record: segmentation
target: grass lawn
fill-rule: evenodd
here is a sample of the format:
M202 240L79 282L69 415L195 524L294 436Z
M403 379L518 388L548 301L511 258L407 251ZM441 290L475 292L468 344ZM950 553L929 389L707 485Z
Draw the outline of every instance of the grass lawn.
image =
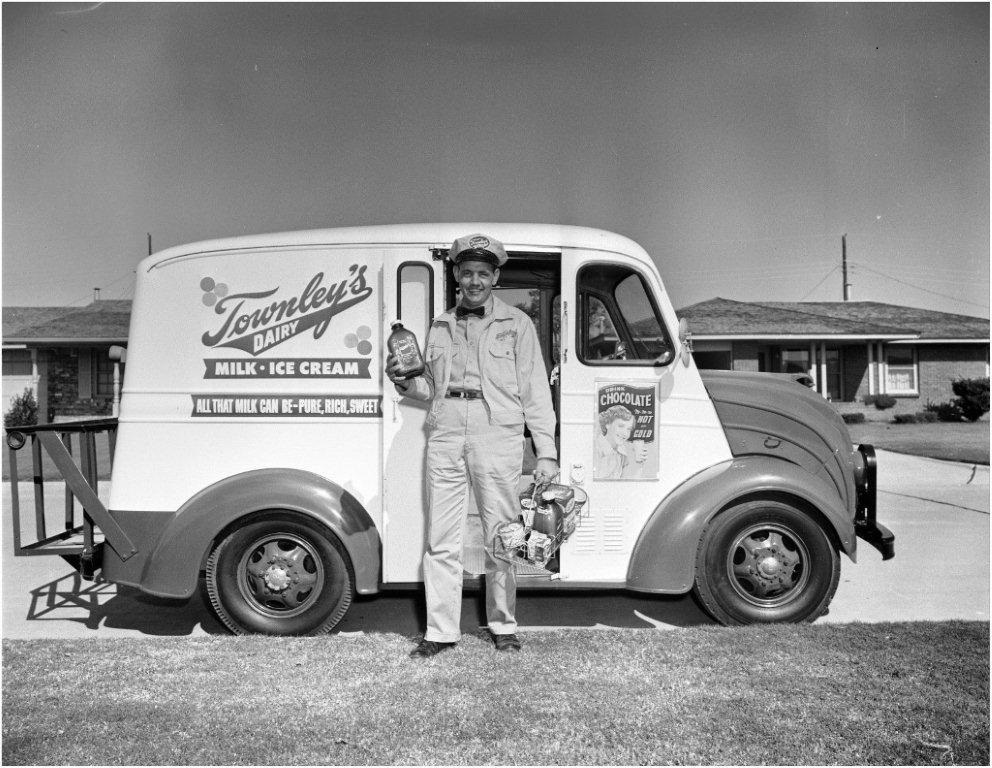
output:
M940 422L925 424L903 424L870 422L847 425L852 439L856 443L869 443L877 448L933 458L989 465L990 458L990 425L988 420L973 422L950 423Z
M663 632L640 630L568 630L524 635L524 652L500 656L481 637L467 637L455 649L429 661L409 661L410 638L381 634L294 639L224 637L69 641L3 641L3 764L782 764L989 764L989 624L951 622L683 629Z

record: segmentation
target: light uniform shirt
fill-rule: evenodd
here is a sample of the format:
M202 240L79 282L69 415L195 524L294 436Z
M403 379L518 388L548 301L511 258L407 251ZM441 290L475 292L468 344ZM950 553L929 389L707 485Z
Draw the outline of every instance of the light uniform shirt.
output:
M529 427L538 458L556 458L555 428L556 418L539 340L531 317L494 296L487 303L487 311L482 318L458 321L454 308L443 313L432 322L425 349L426 368L423 375L395 384L397 392L413 399L433 402L426 423L432 426L445 400L446 392L452 389L478 389L483 392L491 424ZM468 353L469 334L475 339L475 354L455 355L457 340L460 336ZM460 382L452 375L455 358L461 358ZM480 350L480 343L490 348Z
M493 321L493 301L491 295L485 305L485 313L483 317L469 315L456 321L453 339L456 349L455 353L452 357L449 390L473 390L477 391L481 389L481 374L479 362L479 346L483 333Z

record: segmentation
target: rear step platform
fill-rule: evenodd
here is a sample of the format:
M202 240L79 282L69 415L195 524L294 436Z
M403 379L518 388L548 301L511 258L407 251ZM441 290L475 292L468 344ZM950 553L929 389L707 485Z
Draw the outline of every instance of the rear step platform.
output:
M105 433L109 442L109 458L112 463L116 439L117 418L7 428L6 440L9 452L10 480L14 555L19 556L60 556L76 568L84 579L92 580L102 565L103 546L111 546L125 560L137 553L133 544L99 499L96 434ZM31 480L34 492L34 541L24 542L21 516L20 489L17 455L29 443L32 463ZM43 453L47 455L60 476L53 479L66 483L64 493L50 487L55 496L64 496L64 515L56 522L46 514L45 474L52 478L52 468L43 464ZM50 535L49 527L54 521L58 531ZM78 464L74 457L74 442Z

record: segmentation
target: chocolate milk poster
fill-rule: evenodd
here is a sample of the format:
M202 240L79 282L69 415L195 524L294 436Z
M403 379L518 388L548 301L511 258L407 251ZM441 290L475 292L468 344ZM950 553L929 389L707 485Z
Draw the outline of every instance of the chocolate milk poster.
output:
M594 468L593 479L597 481L626 480L656 480L659 475L659 451L656 437L658 389L656 382L638 382L596 381L596 417L594 421Z

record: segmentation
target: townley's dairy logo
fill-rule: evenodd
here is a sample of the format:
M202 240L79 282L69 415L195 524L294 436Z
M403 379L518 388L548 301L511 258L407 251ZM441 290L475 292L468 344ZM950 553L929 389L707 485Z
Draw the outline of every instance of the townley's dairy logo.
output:
M279 292L279 287L259 292L229 293L227 286L208 277L202 280L200 286L205 291L204 304L213 307L215 313L222 317L220 326L215 332L205 331L201 340L205 346L214 348L231 347L256 355L272 348L286 340L312 329L314 338L318 339L325 333L332 318L337 314L367 299L373 292L365 280L366 265L353 264L349 268L347 277L335 283L325 284L325 275L322 271L312 277L301 292L288 298L265 301Z

